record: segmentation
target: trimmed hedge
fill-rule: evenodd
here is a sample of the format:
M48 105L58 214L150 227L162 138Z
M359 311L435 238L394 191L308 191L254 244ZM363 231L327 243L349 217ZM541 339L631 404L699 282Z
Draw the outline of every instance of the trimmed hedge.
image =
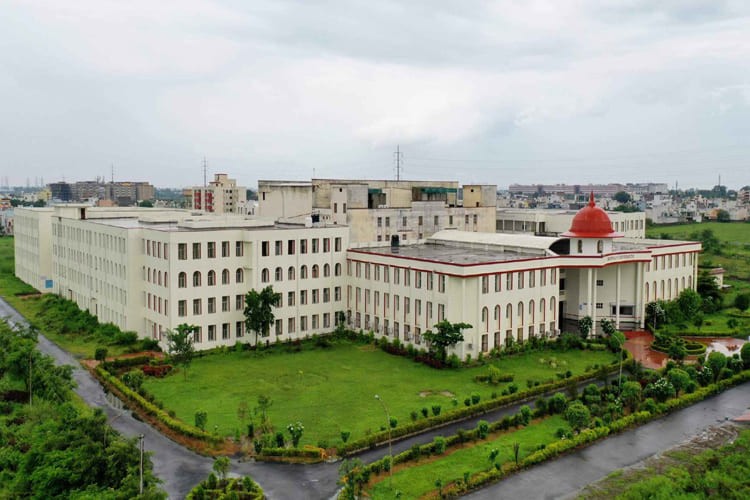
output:
M475 405L451 408L443 413L400 425L391 430L390 440L401 438L450 423L471 418L510 404L531 399L531 398L566 387L572 382L577 383L591 379L599 373L599 369L576 376L539 385L521 392L483 401ZM388 441L389 437L388 431L381 431L365 437L345 443L337 448L337 455L342 456L347 456L364 450L373 448ZM610 366L609 374L619 371L619 361ZM632 364L632 357L628 354L628 360L622 363L624 368Z
M640 411L616 420L605 426L585 429L571 439L564 439L550 444L543 448L532 453L523 459L518 466L511 462L507 463L500 469L490 469L479 472L470 477L468 483L461 481L444 486L442 490L444 496L451 497L498 481L510 474L553 458L576 448L588 445L611 434L617 433L631 427L641 425L671 412L694 404L734 386L745 382L750 381L750 370L746 370L729 378L699 389L692 393L675 398L657 406L656 412ZM454 436L447 438L449 442Z
M160 422L170 429L186 436L206 441L212 443L217 443L223 441L223 439L187 424L182 421L172 417L165 411L146 399L142 396L128 387L120 380L108 372L100 365L94 369L94 373L100 381L111 389L115 390L127 401L136 406L150 416L154 417Z
M257 461L274 457L299 458L308 459L305 461L322 461L327 457L324 449L307 445L300 448L262 448L261 453L256 456Z
M241 478L230 478L223 481L218 481L213 475L213 481L210 479L205 480L194 487L186 496L186 500L197 500L233 498L240 500L262 500L266 498L263 489L253 480L248 476ZM213 488L211 482L216 482Z

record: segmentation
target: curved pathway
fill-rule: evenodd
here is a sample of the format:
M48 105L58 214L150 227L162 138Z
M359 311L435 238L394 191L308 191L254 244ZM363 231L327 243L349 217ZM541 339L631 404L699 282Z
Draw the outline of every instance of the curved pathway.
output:
M535 467L473 494L471 498L490 499L518 496L526 498L557 498L574 493L587 484L618 468L632 464L659 451L685 440L720 420L737 416L744 412L750 399L750 382L708 400L641 427L618 435L573 454ZM110 425L128 438L143 434L145 449L151 452L155 475L160 478L170 498L181 499L196 484L205 478L211 470L213 459L199 455L170 440L148 425L133 418L129 410L118 410L108 402L101 386L71 355L40 334L37 348L55 359L56 363L72 365L77 393L92 407L101 409L108 417ZM234 460L231 472L242 475L249 474L261 485L269 499L288 499L292 498L321 499L333 498L336 494L339 462L309 465L239 462ZM494 420L517 412L522 402L405 439L393 444L394 455L415 445L429 442L436 436L454 434L459 428L472 429L480 419ZM26 325L26 320L0 297L0 315L10 323ZM388 454L387 444L358 454L366 464Z

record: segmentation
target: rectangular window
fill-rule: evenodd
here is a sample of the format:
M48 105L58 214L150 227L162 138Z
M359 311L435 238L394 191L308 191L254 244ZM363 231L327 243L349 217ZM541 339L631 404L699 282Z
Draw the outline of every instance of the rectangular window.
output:
M244 249L243 242L241 241L236 241L235 244L235 256L238 257L242 257L244 254Z
M186 260L187 258L187 244L185 243L179 243L178 246L178 260Z
M517 273L517 277L518 287L519 290L524 288L524 275L525 273L521 271Z
M192 243L192 258L195 259L200 259L201 257L201 243Z
M261 256L265 257L270 255L270 242L268 241L262 241L261 244Z
M222 257L230 257L230 242L228 241L223 241L222 244Z
M323 252L326 253L330 253L330 238L324 238L323 241Z
M319 253L319 239L317 238L313 238L312 241L312 253Z
M434 216L434 226L438 226L439 224L439 216L435 215L437 216Z
M307 240L305 239L301 239L300 242L300 253L303 254L307 254Z
M289 318L287 324L288 324L288 328L287 329L289 334L295 333L296 329L295 320L295 318Z
M236 336L236 337L240 338L244 336L244 331L245 325L243 321L237 321L235 326Z
M419 215L421 216L418 216L418 226L422 226L423 224L423 216Z
M307 331L307 316L301 316L300 319L300 331L303 332Z
M287 295L287 305L290 306L294 306L295 304L295 293L294 291L290 291Z
M385 227L390 227L390 217L385 217Z
M208 341L215 341L216 339L216 325L209 325L208 328Z
M597 279L596 282L596 286L604 286L604 280Z
M444 304L438 304L438 322L443 321L445 318L445 308Z
M336 237L335 240L335 250L336 252L340 252L342 249L342 238L340 237Z
M481 294L485 294L489 293L489 276L485 275L481 277Z
M315 314L317 315L312 315L311 320L311 326L313 330L315 330L319 328L319 315Z
M216 243L214 242L208 242L207 245L207 257L210 258L216 258Z
M186 300L179 300L178 303L178 316L182 317L186 316L187 305Z
M312 292L312 303L315 304L319 303L319 290L317 289L313 289Z
M596 305L596 309L603 309L603 303L597 302Z
M323 291L323 302L326 303L330 302L330 288L324 288Z
M428 301L427 303L426 301L426 317L429 322L432 319L433 315L433 307L432 302Z
M415 288L419 289L422 285L422 275L421 271L415 271Z
M302 290L298 293L300 293L300 304L302 305L306 305L307 303L307 290Z
M400 284L400 269L394 267L393 270L394 280L394 284Z
M382 227L382 217L377 217L377 227Z
M529 272L529 286L530 288L534 288L535 286L535 281L536 271L532 270L530 271Z
M446 287L446 276L443 274L439 274L438 277L438 292L441 293L445 293Z
M223 323L222 326L222 339L227 341L230 337L230 327L229 323Z
M283 254L283 241L279 240L275 240L275 256L279 256Z
M324 313L323 316L323 328L330 328L330 313Z
M202 306L201 299L194 299L193 302L193 315L198 315L202 314Z
M235 298L235 308L238 312L244 310L244 295L240 294L237 294Z
M336 302L340 302L341 300L341 288L342 287L338 286L334 288L334 299Z
M283 320L279 319L275 320L275 335L280 337L283 333Z
M434 282L434 274L431 272L427 272L426 275L427 284L426 285L427 290L433 290Z
M540 269L540 285L542 286L546 286L547 276L547 271L546 269L542 269L541 271Z
M287 255L294 255L295 253L295 248L296 240L288 240L287 243Z
M501 288L502 278L501 280L502 275L500 274L495 274L494 277L494 291L497 292L501 292Z
M216 299L213 297L211 297L207 299L207 305L208 313L211 314L216 312Z
M513 289L513 273L506 273L506 291L509 291Z
M230 296L223 296L222 299L222 311L225 312L230 311Z

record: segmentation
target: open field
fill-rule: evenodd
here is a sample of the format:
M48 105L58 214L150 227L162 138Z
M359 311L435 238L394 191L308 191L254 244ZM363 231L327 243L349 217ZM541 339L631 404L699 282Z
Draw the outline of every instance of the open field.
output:
M561 415L556 415L540 421L532 422L529 426L516 430L512 430L490 437L485 441L467 443L462 447L444 456L425 458L421 464L416 464L400 470L394 470L392 487L389 487L389 479L387 474L382 474L370 490L372 498L394 498L395 492L400 491L403 498L419 498L426 493L436 489L435 482L439 478L445 485L463 477L465 472L472 474L489 469L495 465L489 461L490 450L497 449L499 453L494 461L501 464L514 461L513 443L519 443L519 461L536 450L539 445L547 445L560 439L556 435L556 431L561 428L570 432L570 426Z
M216 425L220 434L231 435L241 427L237 411L241 401L246 401L251 409L257 406L258 395L266 395L274 401L268 413L276 430L284 430L288 424L301 421L306 428L301 444L317 444L323 441L330 446L341 444L340 431L351 431L351 439L360 438L370 431L379 431L386 421L383 409L374 396L378 393L400 424L410 421L410 412L439 405L445 410L451 408L453 396L462 406L464 399L476 391L484 401L495 391L498 395L509 383L492 386L475 382L473 376L487 373L487 367L437 370L405 358L385 353L371 345L341 342L326 350L322 348L295 353L229 352L196 359L189 370L188 380L184 382L182 373L176 373L164 379L147 378L143 386L182 420L193 424L195 411L202 410L209 412L207 430L213 430ZM608 351L586 351L572 350L567 352L554 351L526 353L508 357L492 362L505 373L515 373L515 383L521 391L525 390L529 379L540 381L556 378L556 372L569 370L576 376L595 364L611 364L617 357ZM552 356L557 359L557 368L551 367L548 362ZM257 428L259 417L253 416Z

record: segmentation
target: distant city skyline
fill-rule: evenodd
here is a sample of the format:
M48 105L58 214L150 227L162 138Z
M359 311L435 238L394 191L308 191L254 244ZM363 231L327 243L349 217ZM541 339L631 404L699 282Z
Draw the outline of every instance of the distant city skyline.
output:
M0 118L0 176L11 185L25 186L28 179L83 181L101 177L150 182L158 187L184 187L203 183L202 159L206 156L209 176L224 172L251 189L259 179L362 178L395 179L394 152L398 144L404 156L402 178L498 184L566 184L660 182L687 188L709 188L719 181L733 190L749 184L750 78L748 74L750 6L747 2L706 0L646 2L557 1L515 2L332 2L184 0L180 2L11 0L3 5L0 92L5 97Z

